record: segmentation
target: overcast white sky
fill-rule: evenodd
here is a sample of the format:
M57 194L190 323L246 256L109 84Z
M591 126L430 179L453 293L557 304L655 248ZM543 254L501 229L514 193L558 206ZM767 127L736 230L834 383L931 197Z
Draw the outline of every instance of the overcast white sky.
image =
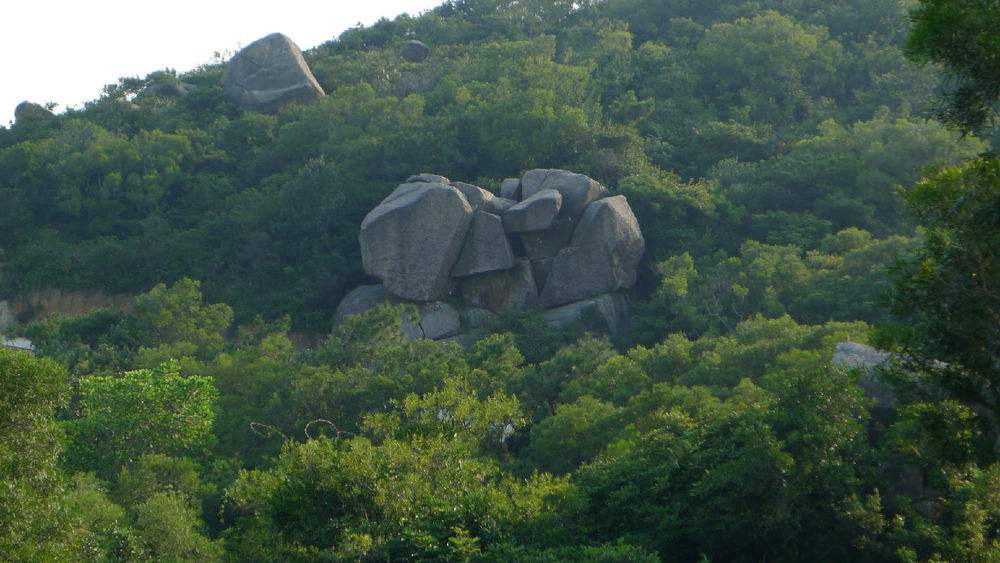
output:
M0 124L6 125L13 117L14 107L23 100L59 103L58 111L98 97L102 87L124 76L143 76L157 69L173 68L181 72L210 61L215 51L235 50L271 32L283 32L294 40L303 50L328 41L359 22L368 25L383 17L391 18L404 12L416 15L439 4L444 0L150 0L60 0L38 1L11 0L0 3Z

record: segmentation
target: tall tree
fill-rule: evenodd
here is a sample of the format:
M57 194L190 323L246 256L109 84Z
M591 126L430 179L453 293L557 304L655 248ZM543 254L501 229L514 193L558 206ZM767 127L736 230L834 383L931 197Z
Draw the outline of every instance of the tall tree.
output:
M997 118L997 103L1000 99L1000 0L922 0L911 15L914 25L907 42L908 55L915 61L924 63L931 62L944 65L953 80L953 87L945 96L945 106L942 110L943 119L969 132L994 123Z

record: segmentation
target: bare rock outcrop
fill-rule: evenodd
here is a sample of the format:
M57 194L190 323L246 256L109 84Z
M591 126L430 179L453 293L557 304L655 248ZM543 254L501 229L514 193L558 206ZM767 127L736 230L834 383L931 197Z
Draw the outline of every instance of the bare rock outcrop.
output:
M559 252L552 262L541 296L541 306L549 307L573 302L599 294L612 292L633 286L636 280L638 264L645 250L645 243L637 221L624 196L619 195L595 201L587 207L574 234L570 245Z
M504 229L499 216L483 211L477 211L465 240L462 252L452 271L452 277L461 277L499 270L508 270L514 266L514 256L509 242L504 233Z
M255 111L273 112L290 103L307 103L325 96L325 92L312 73L299 48L291 39L281 33L275 33L255 41L241 50L229 61L222 79L223 91L226 96L243 108Z
M337 321L386 301L418 303L422 318L407 332L418 337L453 340L484 325L488 316L507 311L541 309L542 318L554 326L584 320L592 310L610 331L622 331L627 321L627 299L622 291L634 285L645 245L639 225L624 195L610 197L606 188L587 176L560 170L531 170L520 179L505 179L499 189L501 196L473 184L453 182L440 175L424 173L409 177L364 218L359 239L365 271L383 284L359 288L346 297L337 311Z
M382 280L387 290L395 296L414 301L435 301L448 294L451 272L460 253L473 215L472 208L460 191L449 185L430 183L402 185L366 216L361 226L360 239L363 264L367 273Z
M400 56L406 61L415 63L424 61L430 56L431 50L426 44L418 40L410 40L404 45L400 51Z

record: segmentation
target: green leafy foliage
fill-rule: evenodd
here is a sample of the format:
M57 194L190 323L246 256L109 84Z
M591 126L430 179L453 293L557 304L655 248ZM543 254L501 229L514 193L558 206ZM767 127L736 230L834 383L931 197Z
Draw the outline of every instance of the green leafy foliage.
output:
M449 0L433 10L349 30L304 55L329 96L267 115L240 110L221 94L222 58L188 73L160 71L107 86L101 98L58 116L33 107L0 135L0 297L14 303L39 356L0 350L0 560L131 561L992 561L1000 558L1000 416L997 301L998 163L983 154L994 100L996 35L990 1L816 0ZM592 323L552 328L533 311L499 315L469 348L405 337L401 325L415 307L385 305L329 326L335 306L346 291L365 282L356 236L364 214L412 172L436 172L495 190L502 179L535 167L568 168L588 174L629 199L646 237L646 255L631 291L631 330L608 338ZM32 319L33 295L133 296L126 307ZM897 353L881 368L852 370L830 365L836 345L872 341ZM947 118L985 136L963 136L924 118L936 92L955 85ZM143 91L153 81L194 83L194 92L175 99ZM397 55L411 37L431 46L428 61L414 64ZM919 62L945 63L944 72L907 63L904 51ZM916 26L906 44L909 7Z
M210 378L197 376L180 377L176 365L166 364L155 370L139 370L125 373L120 376L89 376L81 380L79 394L81 418L67 422L66 428L69 438L68 462L73 467L94 469L103 474L114 472L145 454L156 453L202 453L211 442L213 421L215 416L214 403L218 394Z

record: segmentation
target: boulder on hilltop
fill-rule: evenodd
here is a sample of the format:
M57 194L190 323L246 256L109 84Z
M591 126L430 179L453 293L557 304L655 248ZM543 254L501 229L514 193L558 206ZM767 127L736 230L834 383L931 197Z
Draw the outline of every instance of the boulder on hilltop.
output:
M223 93L242 108L255 111L273 112L290 103L308 103L326 95L324 91L312 73L297 45L288 37L278 32L252 42L232 57L225 70L222 80Z

